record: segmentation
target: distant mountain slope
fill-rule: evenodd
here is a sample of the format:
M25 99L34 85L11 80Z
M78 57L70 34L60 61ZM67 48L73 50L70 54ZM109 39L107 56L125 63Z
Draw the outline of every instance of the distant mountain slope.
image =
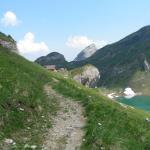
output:
M36 59L35 62L43 66L48 65L56 65L58 68L63 67L68 67L66 66L70 63L68 63L63 55L57 52L53 52L47 55L48 56L43 56L39 58ZM77 56L74 61L79 61L84 60L93 55L97 50L96 46L94 45L96 44L92 44L90 45L80 52Z
M66 61L64 56L61 54L57 52L53 52L47 55L48 56L43 56L39 58L36 60L34 61L37 63L43 66L50 65L56 65L57 67L61 67L62 65L62 67L66 65L67 63L67 61Z
M115 43L108 45L103 48L99 50L93 55L89 58L85 60L78 62L71 62L69 66L71 68L75 68L86 64L90 64L94 65L98 68L101 73L101 78L99 82L100 87L101 86L105 86L109 87L120 86L118 87L128 86L128 85L132 79L133 75L137 73L136 72L140 71L144 73L149 72L150 68L150 26L146 26L138 31ZM148 83L149 81L149 78L147 78Z
M92 44L90 45L81 51L77 56L74 61L79 61L84 60L93 55L97 50L97 49L95 45L96 44Z

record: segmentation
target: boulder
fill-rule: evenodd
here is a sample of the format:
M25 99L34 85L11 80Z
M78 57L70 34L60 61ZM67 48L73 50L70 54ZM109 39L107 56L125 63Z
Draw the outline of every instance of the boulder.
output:
M71 75L73 79L82 84L88 87L93 88L97 87L97 84L100 78L100 74L99 70L95 67L91 65L86 65L80 68L77 68L73 70L71 70Z

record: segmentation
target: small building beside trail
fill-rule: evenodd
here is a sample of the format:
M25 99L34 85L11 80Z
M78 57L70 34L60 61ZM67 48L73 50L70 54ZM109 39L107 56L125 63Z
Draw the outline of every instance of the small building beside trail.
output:
M46 69L52 71L57 71L56 68L56 66L54 65L49 65L45 66Z
M66 68L60 68L59 71L60 72L64 73L68 71L67 70Z

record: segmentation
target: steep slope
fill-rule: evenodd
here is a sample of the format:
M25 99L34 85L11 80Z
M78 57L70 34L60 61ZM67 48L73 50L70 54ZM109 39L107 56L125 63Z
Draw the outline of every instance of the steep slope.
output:
M10 50L0 46L0 117L0 149L4 150L14 149L12 150L33 149L41 150L43 143L45 140L45 133L47 133L52 126L53 122L52 118L58 116L56 114L59 109L59 101L63 98L64 100L77 101L84 107L84 114L87 119L84 138L81 149L86 150L112 149L113 150L150 150L150 121L149 123L150 114L142 111L131 108L128 106L123 106L101 95L98 89L96 90L89 89L79 84L68 78L62 76L61 74L47 71L38 65L28 61L15 53L12 53ZM49 95L48 97L44 89L45 85L49 85L54 90L57 95L55 96L49 90Z
M62 65L62 67L66 65L67 63L67 62L62 54L61 54L57 52L53 52L47 55L48 56L43 56L34 61L37 63L43 66L50 65L56 65L57 67L61 67Z
M0 150L9 150L13 149L18 150L26 149L24 150L33 149L37 149L41 150L44 146L44 141L47 137L47 133L52 126L55 126L55 121L53 124L53 118L57 120L60 114L57 114L58 110L63 112L65 115L64 111L68 111L72 114L71 118L66 116L65 124L68 120L70 124L64 128L60 129L64 134L64 129L67 133L66 138L69 146L70 142L75 143L77 141L72 141L72 135L78 130L82 133L81 129L76 129L76 123L73 119L79 118L82 114L77 111L76 115L73 109L77 105L76 102L61 96L54 91L48 89L44 89L48 82L50 87L52 87L57 79L55 79L55 74L52 75L51 73L41 67L26 60L20 56L13 53L8 49L4 48L0 46L0 100ZM81 146L83 133L82 135L77 137L82 139L77 143ZM72 126L73 131L69 131L69 125ZM60 135L62 136L62 140L65 135ZM71 107L67 107L70 103ZM52 137L52 133L48 136ZM50 137L49 142L51 142L51 138ZM76 135L73 139L76 139ZM65 117L64 115L60 117ZM66 115L71 114L67 113ZM80 123L80 119L78 122ZM65 147L65 143L63 146ZM78 108L79 110L79 103ZM76 147L76 145L73 146Z
M16 46L16 42L9 34L8 36L1 32L0 33L0 45L2 45L4 47L9 49L14 52L18 53L17 44Z
M83 61L79 62L71 62L69 67L73 68L87 64L92 64L96 66L99 70L101 73L101 78L99 84L99 85L103 86L112 87L116 86L117 87L121 87L128 86L132 80L133 75L137 72L141 72L146 73L144 72L149 72L150 68L150 26L146 26L138 31L115 43L110 45L108 45L103 48L99 50L93 55L89 58ZM149 80L148 78L144 80ZM147 84L146 82L143 84Z
M80 52L77 56L74 61L79 61L84 60L93 55L97 50L96 46L94 45L96 44L92 44L90 45Z
M52 115L56 111L57 107L57 100L53 98L47 97L42 87L51 79L48 76L47 72L38 66L26 60L20 56L15 53L11 52L12 51L1 46L0 47L0 105L0 150L7 149L9 150L13 148L18 150L23 149L26 144L35 145L40 148L40 142L42 139L41 133L44 133L47 129L42 127L51 127L51 122L48 115Z

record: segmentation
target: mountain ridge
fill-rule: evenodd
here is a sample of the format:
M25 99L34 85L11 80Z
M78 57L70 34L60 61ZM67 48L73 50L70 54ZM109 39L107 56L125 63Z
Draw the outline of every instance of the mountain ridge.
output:
M50 65L56 65L56 67L59 67L64 66L68 63L65 58L64 55L61 54L57 52L52 52L48 54L48 55L40 57L39 58L35 60L35 62L43 66Z
M70 63L65 59L64 55L61 54L57 52L52 52L47 55L45 56L42 56L36 59L35 62L43 66L48 65L57 65L55 66L59 68L62 67L68 67L66 66ZM96 44L91 44L85 48L78 54L74 60L75 61L81 61L86 59L93 55L97 50L97 49L95 45Z
M71 62L68 66L69 69L74 69L72 68L80 67L86 64L91 64L97 67L101 73L101 78L99 81L99 86L113 87L114 86L121 88L124 87L129 86L132 81L132 78L134 74L139 71L145 73L145 71L149 72L150 56L150 26L147 26L142 28L136 32L133 33L119 41L108 45L96 51L97 52L90 57L80 62Z

